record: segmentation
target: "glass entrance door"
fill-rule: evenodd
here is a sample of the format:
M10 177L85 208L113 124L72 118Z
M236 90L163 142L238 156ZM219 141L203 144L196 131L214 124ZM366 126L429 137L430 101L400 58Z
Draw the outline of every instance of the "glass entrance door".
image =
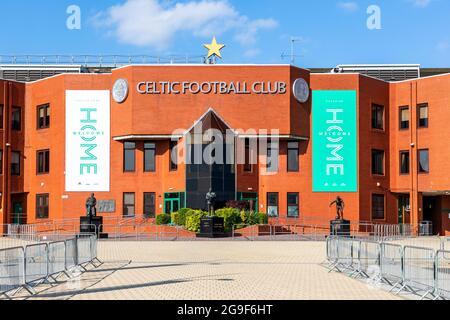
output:
M14 219L13 223L16 224L22 224L23 207L21 202L16 202L13 204L14 212Z
M165 209L164 209L166 214L172 214L170 213L178 212L180 208L180 200L165 200Z
M180 211L179 210L184 204L182 200L184 194L182 193L165 193L164 198L164 211L166 214L170 214L176 212Z
M238 193L238 199L241 201L247 201L249 202L251 206L251 210L255 211L253 212L258 212L259 209L258 204L258 193L247 192L247 193L241 192L243 193Z
M408 215L410 208L410 196L408 195L400 195L398 198L398 223L401 224L409 223Z

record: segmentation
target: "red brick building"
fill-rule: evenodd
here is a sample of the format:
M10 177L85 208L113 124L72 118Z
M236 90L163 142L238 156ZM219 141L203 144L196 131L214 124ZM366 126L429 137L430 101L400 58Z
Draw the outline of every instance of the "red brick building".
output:
M339 194L346 202L345 217L353 221L418 224L423 221L432 221L436 233L450 233L450 175L447 164L450 157L450 108L450 74L397 82L389 82L354 73L340 74L313 74L307 70L285 65L157 65L152 66L129 66L113 70L110 74L64 74L29 83L0 80L1 130L1 197L3 223L33 223L77 217L85 214L84 201L93 191L100 202L100 216L118 216L144 214L151 217L183 207L203 207L204 191L213 186L220 200L252 200L261 212L270 212L273 218L285 222L329 220L335 218L335 209L328 206ZM355 153L356 190L327 192L314 190L314 138L313 118L315 110L314 91L350 91L356 93L356 148ZM172 151L185 160L193 149L187 148L187 135L200 125L203 134L208 128L234 132L236 140L244 146L244 163L208 167L177 163L171 158ZM293 86L296 79L304 79L313 94L302 104L294 94ZM268 140L268 146L260 144L256 164L249 163L253 153L250 146L255 138ZM265 160L268 156L277 160L268 166ZM237 158L237 152L224 152ZM88 178L99 175L99 180Z

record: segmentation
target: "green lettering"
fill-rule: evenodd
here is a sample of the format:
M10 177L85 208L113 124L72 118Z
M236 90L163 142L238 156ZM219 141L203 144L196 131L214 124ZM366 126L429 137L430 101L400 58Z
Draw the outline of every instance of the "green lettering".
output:
M81 157L81 160L92 161L97 160L97 157L93 154L90 152L99 146L96 144L81 144L80 147L83 148L88 148L84 151L87 156Z
M86 169L86 174L92 174L91 172L91 168L95 169L93 174L96 175L97 173L97 164L80 164L80 175L84 175L85 174L84 169Z
M96 112L97 112L97 108L83 108L79 110L84 113L85 113L86 117L85 119L81 119L81 123L97 123L97 120L95 120L91 119L91 113Z

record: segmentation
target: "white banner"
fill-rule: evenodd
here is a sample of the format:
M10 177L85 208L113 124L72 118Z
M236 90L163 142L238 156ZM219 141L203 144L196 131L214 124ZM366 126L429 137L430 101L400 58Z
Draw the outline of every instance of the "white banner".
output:
M76 91L66 90L66 129L65 186L66 192L110 192L110 141L111 137L110 130L110 91L106 90L102 91Z

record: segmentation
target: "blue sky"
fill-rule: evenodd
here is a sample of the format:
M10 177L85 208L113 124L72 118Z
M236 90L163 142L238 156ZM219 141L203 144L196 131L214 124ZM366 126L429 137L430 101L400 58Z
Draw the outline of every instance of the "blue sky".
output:
M289 59L282 59L280 54L290 52L290 37L295 36L302 40L296 43L297 64L303 67L330 67L345 63L419 63L426 67L450 67L450 0L373 0L369 1L331 0L104 0L95 1L81 0L2 1L2 20L0 54L144 54L155 55L180 54L200 55L206 53L201 44L209 43L213 35L217 35L218 42L228 45L223 51L223 63L288 63ZM66 12L68 5L77 5L81 10L81 30L69 30L65 24L69 16ZM381 10L381 30L368 30L366 22L369 17L366 11L370 5L377 5Z

